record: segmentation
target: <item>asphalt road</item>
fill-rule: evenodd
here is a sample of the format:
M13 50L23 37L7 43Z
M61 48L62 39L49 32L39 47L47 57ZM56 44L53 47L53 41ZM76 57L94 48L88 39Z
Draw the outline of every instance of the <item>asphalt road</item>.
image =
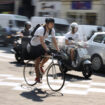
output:
M43 82L42 84L38 84L32 87L27 86L24 81L23 74L23 69L24 65L17 63L15 59L13 54L10 51L11 48L10 47L6 48L4 47L0 47L0 105L42 105L65 105L63 104L70 105L105 105L105 98L104 100L105 94L105 73L94 73L90 79L89 80L85 80L81 72L71 71L67 73L66 77L66 81L65 85L61 91L59 92L54 92L50 90L48 86L46 81L46 77L44 77ZM48 64L44 65L47 66L47 65Z

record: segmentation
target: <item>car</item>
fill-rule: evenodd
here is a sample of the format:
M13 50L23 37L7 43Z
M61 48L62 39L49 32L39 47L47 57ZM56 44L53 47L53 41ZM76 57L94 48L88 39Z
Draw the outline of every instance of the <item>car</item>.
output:
M94 71L98 71L102 70L103 66L104 68L105 62L105 32L98 32L94 33L94 34L87 42L88 46L87 50L88 50L89 55L91 55L92 67Z

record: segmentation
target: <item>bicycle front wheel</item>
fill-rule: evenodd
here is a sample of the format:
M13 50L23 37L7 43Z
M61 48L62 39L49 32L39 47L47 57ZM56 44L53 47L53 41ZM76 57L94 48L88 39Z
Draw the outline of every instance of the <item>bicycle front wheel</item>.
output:
M32 86L34 86L37 82L35 80L36 76L34 64L32 61L29 61L25 64L23 72L24 79L27 85Z
M62 71L61 69L60 71L60 68L58 64L52 64L49 68L47 72L47 83L51 90L55 91L59 91L63 88L65 81L65 75Z

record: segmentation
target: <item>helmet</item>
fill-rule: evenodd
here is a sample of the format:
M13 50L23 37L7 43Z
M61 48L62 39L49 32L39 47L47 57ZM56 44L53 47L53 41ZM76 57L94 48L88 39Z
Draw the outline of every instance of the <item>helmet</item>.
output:
M31 21L30 23L29 21L25 23L25 28L27 25L31 26Z
M76 22L72 22L74 23L71 23L70 28L74 28L72 27L77 28L78 28L78 24Z
M55 23L55 20L52 18L46 18L45 21L47 24L50 23Z

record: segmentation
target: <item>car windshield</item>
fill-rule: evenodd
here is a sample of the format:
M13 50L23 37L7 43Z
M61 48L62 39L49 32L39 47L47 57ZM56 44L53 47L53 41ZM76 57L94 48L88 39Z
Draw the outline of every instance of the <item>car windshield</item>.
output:
M104 39L105 41L105 34L101 34L97 35L94 39L94 43L95 42L101 43Z
M15 20L17 28L18 27L24 27L24 25L26 21Z
M63 36L66 32L67 34L68 28L69 30L69 25L57 24L55 24L56 37L57 36Z

